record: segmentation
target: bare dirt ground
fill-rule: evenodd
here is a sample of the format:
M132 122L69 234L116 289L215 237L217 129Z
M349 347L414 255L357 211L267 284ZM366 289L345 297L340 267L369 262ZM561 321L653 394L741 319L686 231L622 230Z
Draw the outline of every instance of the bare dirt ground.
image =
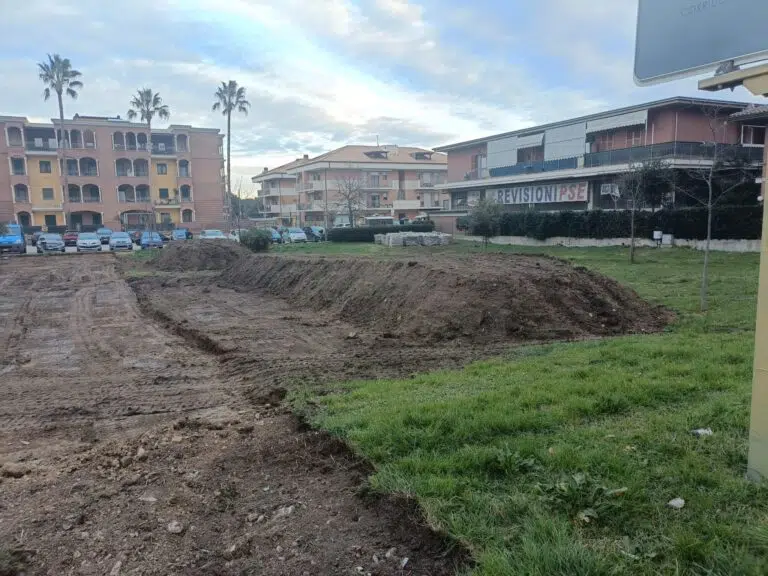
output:
M472 360L504 353L514 343L660 329L669 316L612 281L554 260L529 258L485 259L476 264L439 260L293 259L253 256L236 246L195 242L164 249L156 261L140 266L132 256L121 259L108 255L18 258L0 261L0 550L0 576L23 574L142 575L264 575L409 574L448 576L468 560L465 553L430 531L411 502L367 494L365 481L370 470L337 441L302 427L281 402L293 387L365 378L404 376L433 369L458 367Z
M3 393L0 411L0 574L119 574L430 574L454 574L464 555L427 530L411 503L364 496L364 479L370 471L334 440L302 428L280 403L288 386L304 383L398 374L467 361L473 352L466 350L446 358L442 350L379 346L374 335L321 315L294 310L282 300L220 288L209 272L133 280L132 287L121 278L112 256L7 259L0 266L0 370Z

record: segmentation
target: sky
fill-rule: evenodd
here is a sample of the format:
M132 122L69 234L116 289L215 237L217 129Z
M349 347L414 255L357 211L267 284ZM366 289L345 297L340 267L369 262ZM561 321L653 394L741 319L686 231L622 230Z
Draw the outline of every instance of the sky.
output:
M233 117L232 136L233 189L241 180L244 194L252 193L251 176L306 154L311 156L350 144L393 144L432 147L676 95L702 96L692 78L648 88L635 87L632 74L637 0L316 0L0 0L0 80L0 115L18 115L45 122L57 114L55 101L44 102L36 64L53 52L69 58L84 77L79 99L65 102L65 114L125 116L132 93L144 86L159 92L171 110L171 123L226 129L225 118L210 109L219 83L233 79L246 88L251 113ZM755 102L744 89L714 96Z

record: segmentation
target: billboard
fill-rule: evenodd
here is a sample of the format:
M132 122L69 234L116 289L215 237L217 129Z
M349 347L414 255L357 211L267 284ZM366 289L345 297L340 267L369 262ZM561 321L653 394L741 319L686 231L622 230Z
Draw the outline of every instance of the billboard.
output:
M634 74L636 83L642 86L671 80L715 69L718 64L732 60L738 65L768 58L768 0L639 0Z
M506 205L555 203L570 202L587 202L589 186L587 181L581 182L559 183L513 187L490 190L489 196L495 199L497 203Z

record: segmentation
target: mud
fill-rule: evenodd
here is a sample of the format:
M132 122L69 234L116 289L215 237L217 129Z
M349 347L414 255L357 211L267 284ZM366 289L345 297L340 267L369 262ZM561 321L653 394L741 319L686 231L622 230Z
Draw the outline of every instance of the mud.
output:
M596 337L661 330L672 318L666 310L650 305L630 289L609 278L554 258L523 255L475 255L470 258L433 255L426 257L421 255L404 258L320 258L269 256L251 256L226 269L221 276L227 286L241 290L254 290L279 295L299 307L322 311L367 329L392 334L400 339L438 341L458 339L474 342L517 342Z
M230 266L243 257L252 254L248 249L233 242L221 240L197 240L193 242L171 242L153 258L153 264L158 270L173 271L187 271L222 270Z

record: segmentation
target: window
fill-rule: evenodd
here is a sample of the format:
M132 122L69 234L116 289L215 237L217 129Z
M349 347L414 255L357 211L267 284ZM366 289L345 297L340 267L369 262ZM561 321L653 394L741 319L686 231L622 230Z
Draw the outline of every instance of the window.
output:
M745 146L757 146L761 147L765 145L766 127L758 126L742 126L742 144Z
M380 206L380 199L379 195L372 195L371 198L371 207L375 208L379 208Z
M373 174L369 175L369 186L373 188L377 188L380 187L380 176L377 174Z
M317 173L313 172L312 174L311 172L311 180L314 181L320 181L321 179L321 177L319 173Z
M11 158L11 162L12 172L13 175L26 175L25 162L24 158Z
M642 146L643 136L643 130L628 130L626 138L626 147L635 147Z
M43 188L42 191L42 196L43 200L47 200L49 201L54 199L54 190L51 188Z
M405 200L405 190L403 189L399 189L397 199L400 200Z
M58 224L57 223L56 215L45 215L44 219L45 221L45 226L48 227L54 227Z
M157 167L157 174L160 175L167 175L167 164L165 163L158 163L156 167Z
M159 191L159 198L162 199L168 199L169 197L169 190L166 188L160 188Z
M167 224L171 223L171 214L166 212L161 212L160 214L162 223Z
M42 160L40 161L39 162L39 169L40 173L48 174L52 173L51 162L46 160Z
M485 154L477 154L472 156L471 161L471 172L467 176L471 179L484 178L486 175L487 159Z

